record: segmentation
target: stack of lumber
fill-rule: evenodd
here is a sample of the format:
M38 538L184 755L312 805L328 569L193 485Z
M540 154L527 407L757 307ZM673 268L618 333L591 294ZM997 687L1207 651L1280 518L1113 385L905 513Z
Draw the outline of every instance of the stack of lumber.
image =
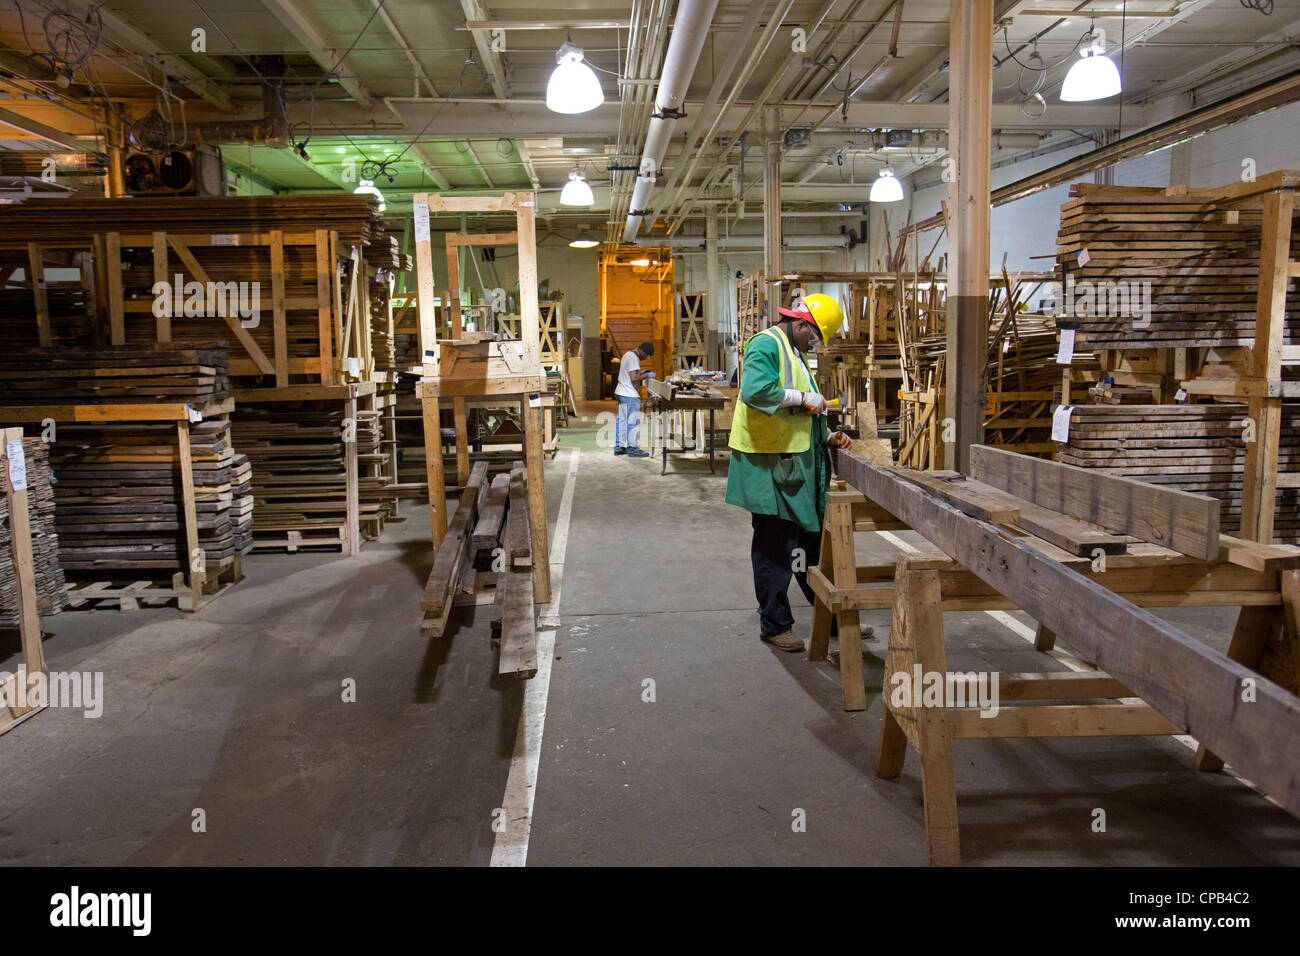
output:
M74 349L70 348L31 349L0 354L0 405L11 406L122 403L206 403L229 398L228 359L224 342L211 342L191 348L160 351L141 348Z
M1099 349L1144 349L1182 347L1223 347L1249 344L1254 337L1262 226L1258 209L1226 209L1198 197L1165 195L1164 190L1076 183L1071 188L1071 199L1062 206L1057 246L1058 277L1093 283L1099 293L1102 283L1150 283L1152 309L1149 327L1134 329L1133 318L1102 314L1072 315L1069 320L1079 323L1078 342ZM1286 344L1300 344L1300 295L1296 294L1297 282L1292 278L1286 313ZM1300 229L1293 229L1290 259L1300 258Z
M388 274L381 269L376 275L369 278L367 289L370 298L371 332L371 352L374 369L378 371L392 371L398 367L393 334L389 331L390 297Z
M381 407L373 410L358 410L355 433L357 446L360 522L366 533L373 537L379 537L386 520L396 514L398 500L392 488L397 478L392 473L392 461L384 434L390 408ZM391 400L391 396L380 396L381 401Z
M462 603L484 603L477 595L488 595L493 603L493 627L500 634L499 676L530 678L537 673L537 645L526 472L522 463L515 461L508 476L500 475L488 484L486 462L475 463L449 523L445 538L438 549L420 604L425 614L421 632L431 636L445 635L453 606Z
M1247 407L1239 404L1205 405L1078 405L1072 411L1068 441L1060 446L1059 462L1217 498L1222 502L1221 522L1224 533L1235 534L1240 530ZM1285 403L1283 409L1278 471L1283 474L1300 471L1300 405ZM1279 487L1276 504L1275 541L1279 543L1300 543L1300 489Z
M42 616L56 613L66 606L64 573L59 563L59 542L55 524L55 503L51 488L51 474L48 455L48 445L42 439L28 438L22 441L26 467L28 510L38 612ZM0 495L0 627L14 628L19 626L17 584L14 568L7 495Z
M338 230L340 243L365 243L375 240L382 249L388 246L376 200L367 194L337 193L213 198L167 197L32 199L20 204L0 206L0 248L25 250L27 242L37 240L45 247L87 247L93 234L113 232L133 235L155 231L208 234L264 233L278 229L299 234L320 229Z
M0 341L6 348L23 349L36 349L40 342L30 278L28 253L25 249L20 251L0 251L0 279L20 271L24 279L10 278L8 283L0 283L0 314L6 320L0 328ZM45 291L52 341L87 343L93 341L94 322L89 295L80 281L55 281L47 269Z
M234 441L251 462L254 509L253 535L256 548L342 547L347 525L347 480L343 431L344 409L340 403L298 402L290 403L241 404L234 413Z
M174 423L59 423L56 441L51 444L50 458L55 476L56 527L60 540L60 562L67 572L112 569L188 569L182 487ZM248 523L247 460L232 450L229 421L209 420L189 425L198 536L208 570L248 549Z

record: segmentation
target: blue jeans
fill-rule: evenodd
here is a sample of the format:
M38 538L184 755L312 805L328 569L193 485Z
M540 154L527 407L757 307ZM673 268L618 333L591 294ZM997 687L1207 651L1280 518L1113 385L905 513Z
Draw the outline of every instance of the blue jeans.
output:
M631 398L625 396L617 395L618 406L616 422L616 448L636 448L641 415L641 401L639 397Z

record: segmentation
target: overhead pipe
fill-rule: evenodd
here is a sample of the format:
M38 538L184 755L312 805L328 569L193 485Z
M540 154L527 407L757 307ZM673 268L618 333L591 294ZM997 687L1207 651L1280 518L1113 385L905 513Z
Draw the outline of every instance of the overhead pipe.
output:
M637 235L645 213L645 207L657 179L657 175L676 125L677 119L684 115L681 110L718 4L717 0L682 0L677 10L655 101L655 112L651 118L623 235L624 242L630 242Z
M845 248L849 246L849 238L845 235L812 235L790 236L783 236L782 244L783 248L796 249L819 248ZM678 249L705 248L705 238L696 236L684 237L679 235L670 237L638 237L631 244L644 247ZM717 239L718 248L738 248L762 250L765 240L760 234L751 236L734 236Z

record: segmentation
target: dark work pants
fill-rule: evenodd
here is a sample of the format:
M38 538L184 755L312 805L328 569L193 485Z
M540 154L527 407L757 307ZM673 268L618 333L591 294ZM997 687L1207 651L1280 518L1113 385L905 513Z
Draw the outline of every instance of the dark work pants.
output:
M818 565L820 549L820 532L805 532L797 523L771 515L752 514L753 535L751 553L755 591L759 606L761 637L768 637L791 630L794 620L787 592L793 574L801 590L811 606L815 596L807 582L806 570L795 572L796 560L799 567L806 569ZM796 555L796 549L802 549L803 556Z

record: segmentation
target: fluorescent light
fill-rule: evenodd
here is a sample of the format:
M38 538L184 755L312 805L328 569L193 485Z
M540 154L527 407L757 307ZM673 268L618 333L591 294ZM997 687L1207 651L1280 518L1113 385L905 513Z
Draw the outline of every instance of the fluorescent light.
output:
M647 267L651 264L651 260L647 258L643 258L630 261L629 265L636 267Z
M375 196L379 202L379 212L384 212L386 208L386 204L383 195L371 180L361 180L361 183L354 189L354 193L359 194L367 194Z
M583 249L591 248L599 244L598 240L592 235L588 226L582 225L576 238L569 243L571 247Z
M548 81L546 97L547 108L554 112L566 114L584 113L594 109L605 100L599 81L591 67L585 63L582 49L566 39L555 55L557 64Z
M1067 102L1080 102L1098 100L1117 95L1122 91L1121 77L1115 64L1104 52L1104 31L1096 28L1093 32L1093 41L1080 51L1081 58L1072 65L1062 85L1060 100Z
M873 183L869 196L870 202L894 202L903 200L903 190L891 167L885 167L880 171L878 179Z
M594 197L590 186L586 181L581 172L576 169L569 174L569 179L562 190L560 198L560 204L566 206L591 207L594 203Z

